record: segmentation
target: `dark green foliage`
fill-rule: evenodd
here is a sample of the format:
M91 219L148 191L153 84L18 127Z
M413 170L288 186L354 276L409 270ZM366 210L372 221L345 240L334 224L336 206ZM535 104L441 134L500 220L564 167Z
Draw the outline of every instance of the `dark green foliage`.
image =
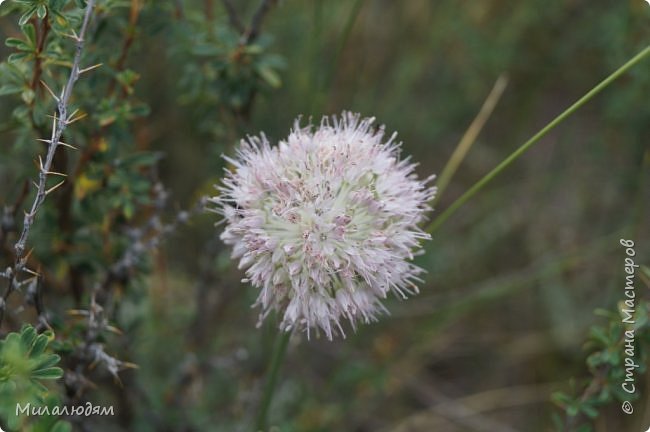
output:
M188 8L181 20L174 5L148 1L96 1L85 34L81 34L87 1L46 0L18 0L2 5L2 29L7 31L0 71L1 114L0 134L8 139L2 141L0 200L5 206L0 233L0 267L9 269L0 273L3 298L3 329L25 321L38 322L38 331L55 328L60 339L52 342L62 359L66 380L60 380L64 370L50 364L59 356L44 357L40 364L25 363L18 371L29 378L25 383L8 374L0 403L0 425L37 430L67 427L65 422L55 425L57 418L28 421L14 413L16 399L43 407L63 404L72 407L97 400L111 406L125 397L120 391L123 370L135 368L125 347L137 336L121 331L136 329L143 316L132 312L145 306L145 280L152 268L151 256L165 238L202 208L198 199L185 212L170 204L168 193L159 178L159 166L164 154L151 148L157 137L151 137L143 121L152 111L139 97L141 72L147 69L132 56L134 51L142 52L141 40L166 30L173 42L158 54L177 65L177 75L184 77L169 87L178 92L171 103L182 104L196 116L199 134L220 133L219 121L209 120L225 111L228 118L239 119L250 114L256 94L277 88L281 84L277 69L283 65L279 57L269 53L270 37L260 33L261 20L251 21L256 33L231 28L224 20L211 20ZM78 77L66 107L69 121L53 159L45 178L47 193L28 234L27 247L33 250L24 257L13 252L21 227L22 213L35 198L31 180L41 181L32 161L45 159L53 126L51 118L61 116L60 98L71 75L80 35L84 38ZM5 338L6 374L13 373L14 357L22 355L12 333ZM28 350L34 357L52 334L37 335L31 326L22 332L25 338L33 338L34 347ZM45 394L38 380L59 379L57 390ZM97 424L103 419L73 416L72 424ZM51 190L63 176L65 182Z
M25 324L19 333L9 333L0 343L0 411L0 417L11 430L30 431L34 432L41 431L61 432L69 429L65 422L57 421L56 417L48 416L31 418L24 415L17 415L24 408L30 406L53 406L60 403L57 390L52 390L44 385L45 381L57 380L63 376L63 371L58 365L61 359L59 355L52 353L48 346L54 338L54 334L49 331L39 335L33 327Z
M590 352L585 363L592 376L581 384L572 381L571 393L558 392L553 394L553 400L565 413L566 419L556 418L557 429L563 431L592 431L591 423L599 416L599 410L615 401L621 403L625 401L634 402L640 397L640 393L636 392L632 394L625 392L621 385L625 382L626 375L625 350L633 346L634 357L629 358L640 366L634 369L634 373L640 376L646 372L648 361L648 349L650 349L650 322L648 314L650 303L642 302L633 316L634 324L626 324L622 322L624 314L601 310L596 313L607 320L605 324L592 326L589 330L589 339L584 347ZM626 337L625 330L634 332L633 341ZM621 304L619 310L625 309L625 305Z

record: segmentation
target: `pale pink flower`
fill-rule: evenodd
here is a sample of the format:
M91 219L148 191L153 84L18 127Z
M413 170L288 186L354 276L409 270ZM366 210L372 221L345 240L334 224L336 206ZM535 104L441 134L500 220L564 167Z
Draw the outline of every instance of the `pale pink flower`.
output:
M344 113L339 117L323 118L319 127L301 127L298 120L287 139L272 147L264 135L243 140L235 158L225 158L233 165L218 188L219 194L211 200L227 222L221 239L233 248L232 257L240 259L239 267L246 270L246 281L261 290L254 306L261 306L260 323L273 309L280 313L282 330L321 330L330 340L337 333L344 335L340 320L348 319L354 328L357 321L368 323L386 310L381 302L390 291L404 298L417 292L418 275L424 271L410 262L421 248L421 241L431 237L417 226L424 220L435 191L429 184L433 177L419 181L414 171L415 165L407 159L399 160L400 144L395 141L396 133L384 142L384 127L374 128L374 118L361 119L358 114Z

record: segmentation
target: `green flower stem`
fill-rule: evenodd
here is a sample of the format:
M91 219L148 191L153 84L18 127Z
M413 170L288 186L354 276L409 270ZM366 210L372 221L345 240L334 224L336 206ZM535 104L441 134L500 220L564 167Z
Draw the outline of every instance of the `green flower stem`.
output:
M268 413L272 399L280 368L286 354L288 343L292 333L291 331L287 331L279 330L274 344L274 348L269 368L267 381L256 422L256 427L255 431L266 431L268 418Z
M527 151L542 138L576 111L592 98L626 72L650 54L650 45L643 50L602 81L576 102L554 119L500 163L491 171L482 178L454 202L443 212L436 218L431 223L426 230L429 233L433 233L452 215L463 205L503 170Z

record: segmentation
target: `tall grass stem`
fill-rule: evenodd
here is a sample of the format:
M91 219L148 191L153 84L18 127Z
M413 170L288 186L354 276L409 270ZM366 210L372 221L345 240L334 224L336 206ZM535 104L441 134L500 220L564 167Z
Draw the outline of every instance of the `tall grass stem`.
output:
M521 156L546 135L570 116L586 103L617 79L641 61L650 55L650 45L643 50L602 81L572 105L554 119L500 163L451 204L448 208L432 221L426 230L429 233L433 233L461 207L494 178Z
M453 176L476 140L482 129L494 110L504 91L507 86L508 80L506 74L502 74L498 78L488 96L485 100L479 112L463 135L442 171L436 183L437 188L437 192L433 202L434 204L438 202Z

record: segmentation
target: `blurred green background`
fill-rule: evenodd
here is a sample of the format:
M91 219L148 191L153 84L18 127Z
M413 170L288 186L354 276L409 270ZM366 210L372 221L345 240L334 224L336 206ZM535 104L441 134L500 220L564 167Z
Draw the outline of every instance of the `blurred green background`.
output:
M551 431L551 392L570 389L570 377L586 377L583 345L590 325L603 320L592 313L597 308L614 309L623 296L623 251L618 238L634 239L639 262L650 263L650 63L646 61L624 76L548 136L440 227L417 262L428 272L420 295L406 301L388 300L390 315L337 341L292 339L271 410L271 423L283 432ZM165 15L176 6L164 4L144 8L128 64L141 75L135 93L152 108L149 116L134 123L138 147L163 152L159 173L171 196L170 215L212 193L225 165L219 154L231 154L240 137L264 131L274 142L285 137L297 116L305 122L348 109L375 118L403 140L403 152L418 162L421 177L440 172L500 74L508 74L509 87L436 208L443 209L529 137L650 41L650 6L642 0L473 0L462 2L447 0L284 1L273 7L262 26L260 44L273 55L265 82L247 110L228 88L238 82L201 81L211 69L169 55L169 46L197 45L191 25L168 30ZM112 343L141 369L123 373L124 387L94 394L95 400L116 403L117 418L99 419L96 430L189 431L248 431L259 400L275 332L274 318L255 330L257 312L249 308L256 296L219 240L214 214L202 214L174 233L155 256L141 298L114 318L130 336ZM641 398L634 416L624 417L617 405L605 410L596 423L596 431L639 431L650 422L648 398ZM196 9L196 22L223 28L228 20L220 2L176 2ZM257 1L235 2L241 17L248 17L256 10ZM206 87L226 85L216 98ZM13 107L3 98L0 110L7 114ZM639 282L637 295L647 297L648 290ZM11 34L5 17L0 34Z

